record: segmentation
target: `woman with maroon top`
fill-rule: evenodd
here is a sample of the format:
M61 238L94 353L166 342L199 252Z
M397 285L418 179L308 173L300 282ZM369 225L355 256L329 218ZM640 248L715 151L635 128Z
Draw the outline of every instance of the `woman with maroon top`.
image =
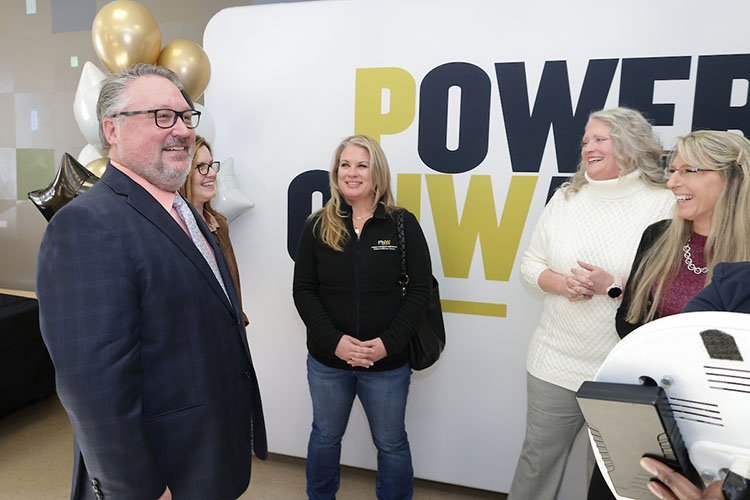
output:
M691 299L711 282L715 265L721 262L738 262L750 260L750 140L733 133L717 131L696 131L684 137L679 138L664 174L669 178L667 187L673 191L677 202L676 215L671 219L663 220L649 226L643 233L616 317L616 329L621 338L640 326L657 318L680 313ZM588 496L588 500L604 500L614 498L597 467L592 476Z
M681 312L689 300L711 282L714 265L720 262L750 261L750 140L737 134L718 131L696 131L678 140L664 174L670 179L667 186L676 195L677 209L674 219L656 222L644 231L616 318L616 326L619 336L623 337L639 326L654 319Z

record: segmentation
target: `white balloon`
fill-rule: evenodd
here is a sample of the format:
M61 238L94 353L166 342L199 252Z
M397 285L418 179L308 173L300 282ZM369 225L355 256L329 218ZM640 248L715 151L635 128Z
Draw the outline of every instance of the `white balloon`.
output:
M99 132L99 123L96 114L96 106L99 95L101 82L107 77L97 66L87 60L83 67L74 100L74 116L81 132L89 144L100 145Z
M81 165L86 166L91 162L100 158L104 158L108 155L100 149L102 148L96 146L92 144L87 144L81 151L78 156L77 160Z
M215 137L215 124L212 116L208 110L202 105L198 103L194 103L196 111L200 111L201 113L199 124L196 128L195 131L196 136L202 136L209 144L213 145Z
M230 222L256 205L246 197L239 189L235 178L233 160L230 156L226 160L222 161L220 171L217 176L217 194L211 201L212 207L224 215Z

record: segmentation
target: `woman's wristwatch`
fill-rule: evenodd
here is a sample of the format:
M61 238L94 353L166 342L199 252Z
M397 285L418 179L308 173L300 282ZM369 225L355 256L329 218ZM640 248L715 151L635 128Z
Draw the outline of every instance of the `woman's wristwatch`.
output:
M614 282L606 289L606 293L610 298L614 299L618 299L622 297L623 292L622 283L622 279L618 276L614 276Z

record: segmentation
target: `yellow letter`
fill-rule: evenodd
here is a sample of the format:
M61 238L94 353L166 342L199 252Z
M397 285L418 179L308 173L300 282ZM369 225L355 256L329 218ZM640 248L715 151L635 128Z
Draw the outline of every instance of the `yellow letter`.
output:
M413 213L418 220L420 219L421 197L421 174L403 174L399 173L397 176L397 200L399 205Z
M537 176L512 176L500 223L498 227L490 175L472 175L459 225L453 180L452 175L427 174L426 178L444 273L446 277L468 278L477 237L479 237L486 280L508 281L516 255L537 180Z
M355 121L355 134L367 134L379 142L381 134L396 134L408 128L414 119L415 114L416 84L414 79L407 71L400 68L392 67L388 68L358 68L356 72ZM388 111L383 114L383 89L390 89L390 99L388 103Z

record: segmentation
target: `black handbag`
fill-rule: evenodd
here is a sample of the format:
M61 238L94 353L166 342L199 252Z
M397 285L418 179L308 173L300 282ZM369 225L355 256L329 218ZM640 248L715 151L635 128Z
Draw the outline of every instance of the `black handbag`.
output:
M409 342L409 361L413 370L422 370L428 368L438 360L445 346L446 338L439 293L439 284L433 275L432 282L431 294L428 308L424 316L420 319L415 332ZM404 210L399 210L396 219L401 261L400 266L401 276L399 280L402 298L406 296L407 292L408 276L406 266L406 241L403 222Z

